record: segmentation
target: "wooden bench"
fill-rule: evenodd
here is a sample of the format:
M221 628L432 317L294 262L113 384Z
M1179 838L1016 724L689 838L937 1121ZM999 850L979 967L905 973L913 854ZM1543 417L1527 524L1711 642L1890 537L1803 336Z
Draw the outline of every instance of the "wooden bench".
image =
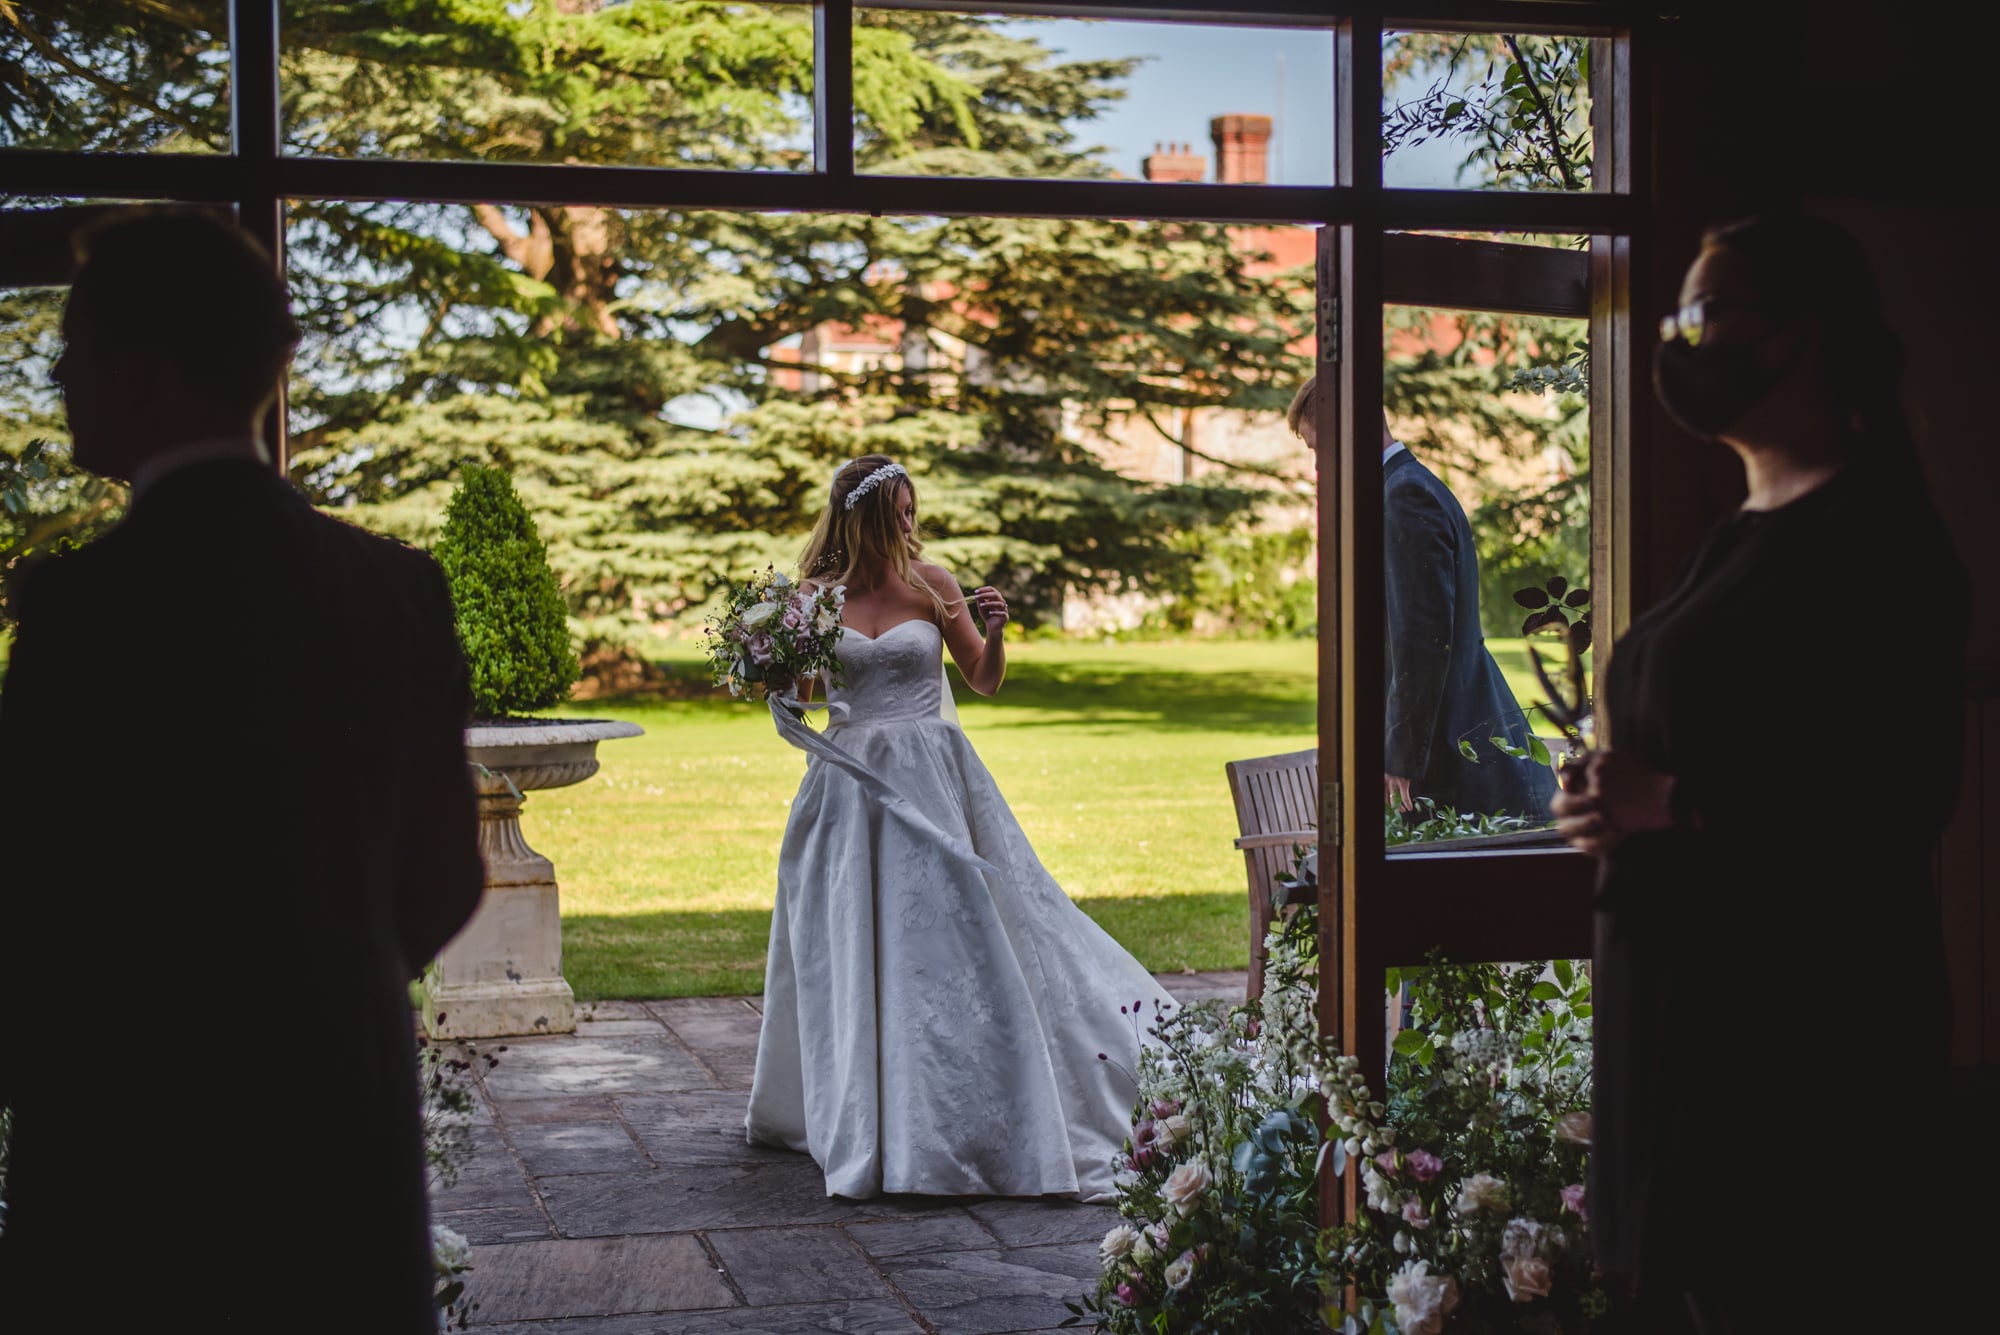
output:
M1316 844L1319 782L1316 748L1301 751L1226 763L1225 768L1241 832L1234 845L1245 854L1250 904L1250 964L1247 994L1252 1001L1261 995L1266 958L1265 937L1280 911L1272 901L1280 879L1289 879L1294 871L1298 846ZM1295 893L1292 902L1310 902Z

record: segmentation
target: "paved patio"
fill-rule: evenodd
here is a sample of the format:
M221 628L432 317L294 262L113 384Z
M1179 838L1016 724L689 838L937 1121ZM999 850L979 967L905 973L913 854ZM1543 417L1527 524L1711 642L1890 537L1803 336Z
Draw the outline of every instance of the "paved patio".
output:
M474 1152L456 1184L435 1197L436 1218L473 1242L474 1326L493 1335L915 1335L994 1335L1054 1329L1098 1273L1096 1246L1114 1216L1108 1207L1048 1201L895 1197L859 1203L830 1199L810 1157L744 1144L742 1126L760 1019L756 997L597 1003L574 1036L508 1040L498 1066L480 1076ZM1243 996L1245 974L1162 975L1160 982L1178 999Z

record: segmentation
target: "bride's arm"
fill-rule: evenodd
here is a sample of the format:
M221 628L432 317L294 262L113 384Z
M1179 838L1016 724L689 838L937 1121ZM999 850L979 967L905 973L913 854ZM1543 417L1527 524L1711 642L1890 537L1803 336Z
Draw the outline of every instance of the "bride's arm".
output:
M1004 679L1006 667L1004 645L998 624L981 638L981 610L970 606L954 578L943 568L919 562L915 568L944 601L948 612L941 626L944 641L967 684L977 694L990 697L997 693ZM999 624L1004 624L1004 610Z

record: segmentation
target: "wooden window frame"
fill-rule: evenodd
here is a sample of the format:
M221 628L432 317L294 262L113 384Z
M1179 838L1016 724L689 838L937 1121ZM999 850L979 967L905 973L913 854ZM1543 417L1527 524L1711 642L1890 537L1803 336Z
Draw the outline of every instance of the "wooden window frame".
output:
M1601 640L1608 641L1628 620L1633 550L1643 550L1630 497L1644 337L1631 276L1645 271L1644 54L1651 20L1641 8L1609 3L1410 3L1389 7L1308 0L1261 0L1241 7L1212 0L1103 0L1078 4L980 0L876 0L875 7L1000 12L1042 16L1309 27L1334 33L1335 174L1332 186L921 178L857 174L851 138L831 131L853 124L852 0L824 0L815 6L815 170L805 173L295 157L282 152L278 0L230 0L231 151L214 155L87 154L34 149L0 149L0 178L9 197L226 202L283 264L285 201L300 198L480 203L511 199L624 208L1130 218L1315 225L1327 229L1318 271L1323 385L1319 456L1321 588L1320 750L1341 762L1322 766L1322 1027L1378 1074L1387 1062L1382 969L1417 962L1434 946L1463 961L1589 953L1589 866L1561 850L1509 850L1385 857L1375 795L1382 767L1381 536L1380 493L1381 308L1389 299L1543 312L1554 291L1561 313L1576 313L1579 280L1563 259L1502 260L1506 247L1397 235L1424 231L1541 232L1592 237L1582 278L1592 345L1592 570ZM1594 190L1568 194L1384 188L1381 169L1381 38L1385 29L1566 34L1594 37ZM80 215L100 206L0 213L0 286L59 285L69 278L66 238ZM1324 1217L1334 1221L1358 1207L1351 1177L1323 1184ZM278 468L286 466L281 406L268 432ZM1511 262L1545 267L1516 275Z

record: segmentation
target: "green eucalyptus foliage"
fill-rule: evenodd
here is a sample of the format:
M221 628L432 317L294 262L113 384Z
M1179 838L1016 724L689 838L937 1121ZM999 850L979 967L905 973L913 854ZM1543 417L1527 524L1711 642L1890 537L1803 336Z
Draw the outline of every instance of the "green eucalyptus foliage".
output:
M541 538L505 471L477 466L467 468L447 507L445 521L433 552L446 576L454 602L458 632L471 675L473 715L493 718L522 715L560 703L579 677L579 663L571 644L564 597Z

